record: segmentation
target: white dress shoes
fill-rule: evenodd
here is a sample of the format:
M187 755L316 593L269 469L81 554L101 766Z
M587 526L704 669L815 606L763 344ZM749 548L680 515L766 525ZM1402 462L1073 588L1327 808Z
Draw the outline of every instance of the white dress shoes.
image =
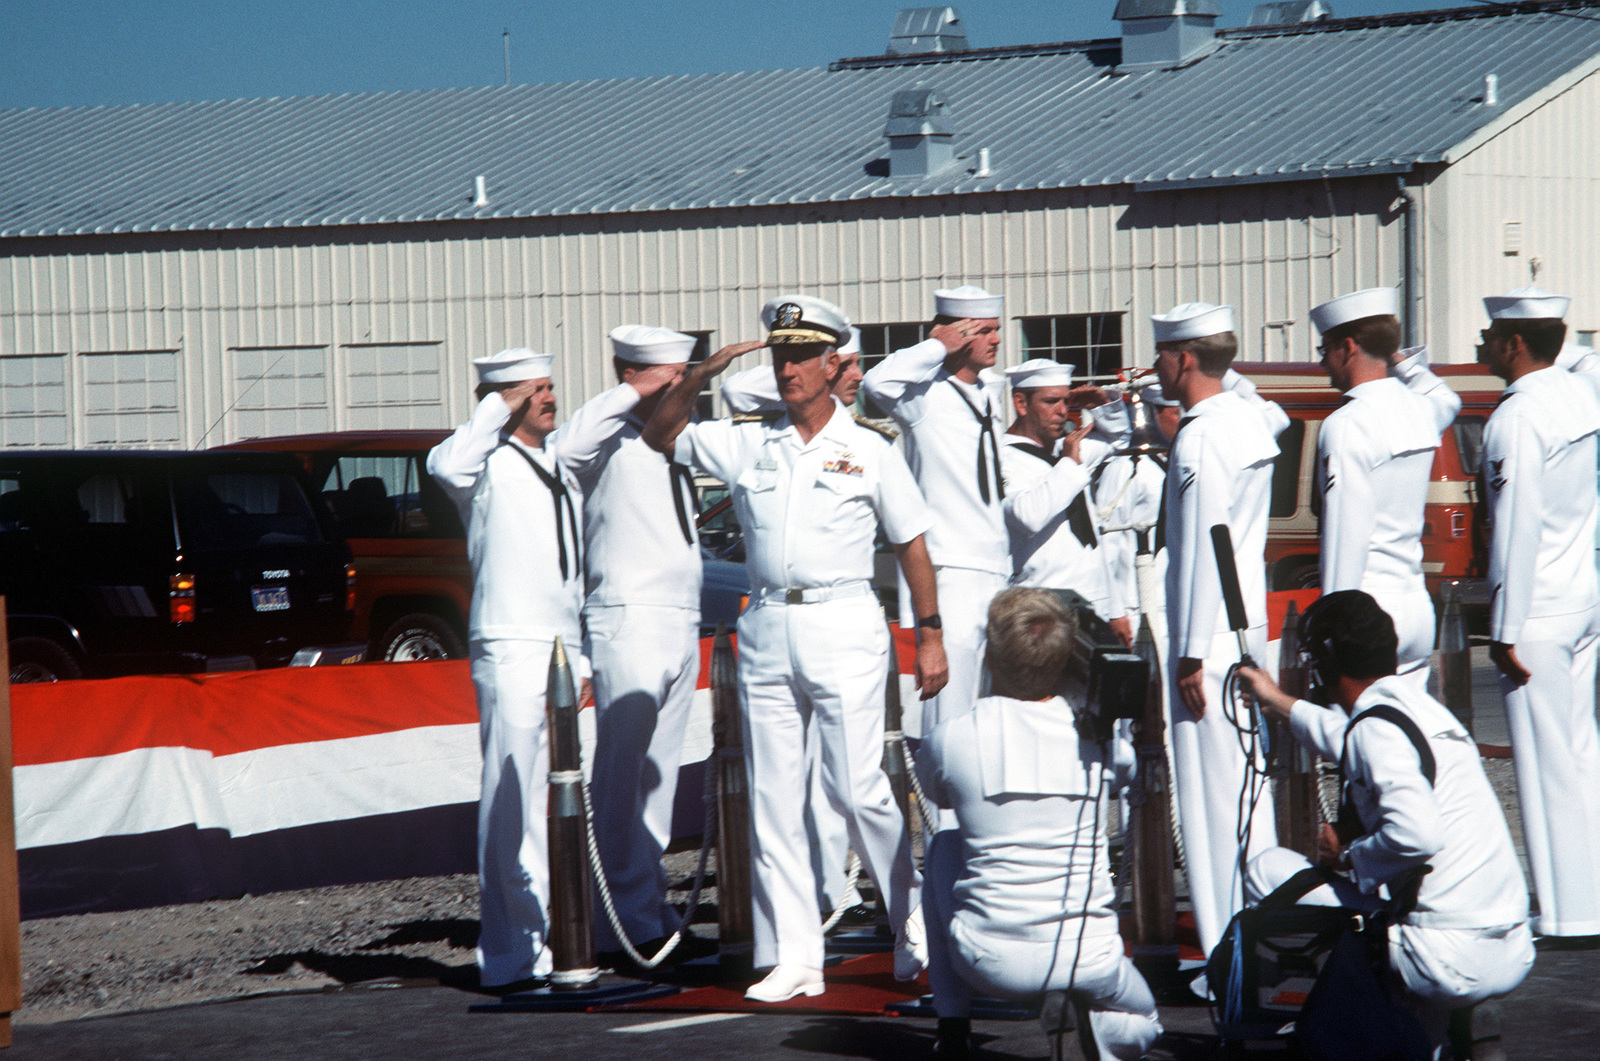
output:
M746 999L762 1002L781 1002L800 995L815 996L823 993L825 989L822 970L789 964L779 964L762 981L750 987L745 994Z
M894 975L896 980L904 982L914 980L927 966L928 956L923 918L920 905L897 931L894 952Z

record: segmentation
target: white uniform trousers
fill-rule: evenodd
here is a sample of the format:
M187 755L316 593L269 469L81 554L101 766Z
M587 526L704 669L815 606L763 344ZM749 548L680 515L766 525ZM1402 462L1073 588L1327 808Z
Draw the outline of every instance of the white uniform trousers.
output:
M829 916L854 881L846 877L849 849L849 829L846 817L835 810L826 795L816 734L817 718L813 713L807 739L808 765L808 794L806 808L806 829L812 855L812 866L817 879L817 901L820 910Z
M1600 736L1597 732L1594 697L1600 628L1596 613L1584 612L1526 621L1514 651L1533 677L1520 688L1501 678L1518 787L1526 852L1539 908L1533 928L1542 935L1588 935L1600 933Z
M986 639L987 613L994 596L1007 587L1009 580L1004 575L967 568L940 566L936 569L937 591L949 677L946 687L939 695L923 703L920 733L927 734L940 722L971 710L979 696Z
M1090 1006L1090 1028L1103 1056L1130 1060L1144 1056L1161 1033L1155 1001L1147 983L1126 955L1113 917L1091 918L1079 950L1078 929L1083 919L1065 920L1060 940L1030 940L996 936L975 930L954 917L949 905L954 885L963 870L961 838L958 829L938 834L928 852L924 913L929 949L929 976L937 1013L942 1017L968 1016L972 995L1033 1002L1049 991L1070 990Z
M788 963L821 970L825 953L815 878L805 824L809 723L814 719L824 789L834 809L846 818L851 843L888 906L891 923L898 926L909 917L920 882L911 858L909 835L882 768L884 687L891 663L888 631L874 597L867 594L808 604L788 604L773 600L754 602L739 619L740 690L746 728L745 755L750 787L754 965L759 968Z
M1176 688L1176 670L1180 650L1169 646L1171 741L1174 774L1173 787L1178 810L1191 902L1202 949L1208 956L1243 903L1240 864L1241 843L1247 845L1248 857L1276 844L1275 821L1270 789L1258 755L1257 789L1252 802L1245 790L1249 734L1240 732L1230 715L1239 709L1223 703L1223 685L1229 666L1239 660L1237 637L1229 630L1215 635L1204 668L1206 709L1198 721L1184 704ZM1248 640L1253 658L1265 661L1265 630L1259 626L1249 631ZM1238 725L1249 726L1249 716L1237 718Z
M636 944L668 935L678 926L679 916L664 900L668 882L660 860L671 839L672 818L686 725L694 699L700 663L697 612L682 608L632 605L587 608L597 719L591 790L596 839L617 912L630 941ZM595 903L595 945L602 952L621 948L599 902Z
M483 770L478 819L478 852L481 929L476 953L482 985L495 986L550 973L553 959L547 946L549 890L547 827L549 761L545 721L546 693L553 641L497 639L471 642L471 672L479 707Z
M1527 923L1476 929L1426 927L1401 923L1387 928L1390 966L1400 976L1408 1005L1437 1049L1446 1041L1451 1010L1507 994L1525 979L1535 959L1532 934ZM1250 863L1246 876L1247 903L1253 905L1312 863L1303 855L1288 848L1268 848ZM1363 894L1353 882L1342 877L1331 885L1318 886L1299 901L1304 905L1339 906L1362 911L1375 911L1380 904L1375 897Z
M1435 646L1436 618L1432 597L1424 590L1394 593L1379 590L1371 593L1375 600L1394 622L1397 638L1397 665L1396 674L1409 680L1421 692L1428 693L1432 654Z

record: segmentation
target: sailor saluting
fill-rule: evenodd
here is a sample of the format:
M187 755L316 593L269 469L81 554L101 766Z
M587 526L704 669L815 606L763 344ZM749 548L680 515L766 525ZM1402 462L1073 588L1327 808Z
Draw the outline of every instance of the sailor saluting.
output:
M927 340L890 354L867 373L862 384L869 398L893 417L904 434L907 462L932 511L934 522L928 533L928 549L936 568L951 678L944 694L924 706L923 732L951 715L970 710L977 696L988 604L1013 574L1002 504L1004 497L999 438L1004 429L1005 388L1003 377L993 371L999 346L1003 298L973 286L934 291L936 316Z
M430 452L426 467L461 511L474 578L469 620L471 671L479 705L483 771L478 821L481 932L476 952L482 986L519 988L550 973L553 959L547 946L549 890L546 813L548 762L545 723L547 676L554 639L559 636L573 655L580 677L588 677L588 662L580 656L580 611L583 597L582 496L577 481L544 445L555 426L556 404L551 382L552 355L512 348L473 362L479 374L478 404L471 419Z

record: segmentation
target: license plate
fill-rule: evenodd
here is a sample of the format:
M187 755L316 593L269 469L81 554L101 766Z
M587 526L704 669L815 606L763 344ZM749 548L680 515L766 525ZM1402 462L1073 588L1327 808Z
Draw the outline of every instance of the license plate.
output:
M254 610L258 612L270 612L286 610L290 608L289 592L287 586L254 586L251 591Z

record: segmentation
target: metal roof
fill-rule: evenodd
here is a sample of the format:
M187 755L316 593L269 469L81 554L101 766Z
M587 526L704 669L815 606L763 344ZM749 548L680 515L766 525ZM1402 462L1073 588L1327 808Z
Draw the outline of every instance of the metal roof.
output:
M1225 31L1213 52L1180 69L1118 74L1117 39L919 56L841 60L828 69L731 73L510 87L104 107L0 111L0 237L319 226L677 210L1123 184L1156 187L1398 172L1451 156L1600 65L1600 0L1568 0ZM961 161L930 177L890 179L884 130L892 93L917 86L935 88L952 104ZM473 206L474 177L485 175L490 206ZM978 148L989 148L991 176L972 175ZM1485 75L1498 78L1498 106L1483 103Z

